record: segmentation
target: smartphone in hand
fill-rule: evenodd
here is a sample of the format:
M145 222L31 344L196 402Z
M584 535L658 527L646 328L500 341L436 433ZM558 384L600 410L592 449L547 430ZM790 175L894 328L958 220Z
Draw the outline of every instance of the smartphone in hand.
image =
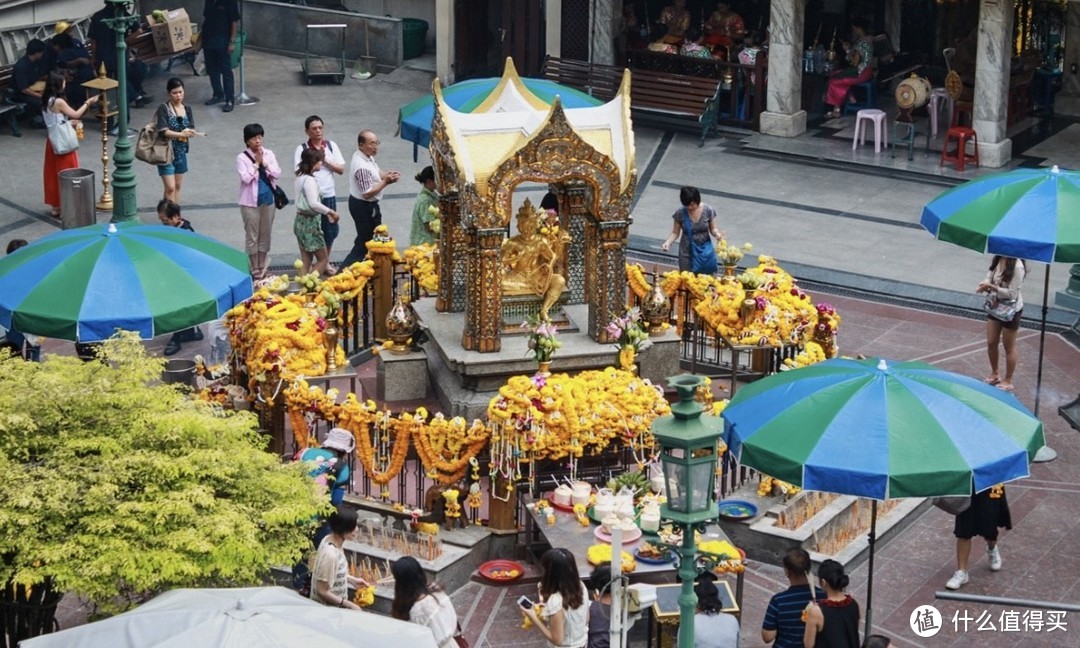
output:
M523 609L527 610L532 609L534 604L527 596L522 596L517 600L517 604Z

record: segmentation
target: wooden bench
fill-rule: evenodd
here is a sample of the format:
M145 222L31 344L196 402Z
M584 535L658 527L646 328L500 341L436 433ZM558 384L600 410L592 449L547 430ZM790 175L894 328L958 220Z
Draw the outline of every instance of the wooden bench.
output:
M672 119L679 120L692 119L700 125L701 131L699 147L703 146L708 132L717 126L721 84L720 80L644 70L633 70L631 80L631 112L647 118L656 117L666 120Z
M543 77L557 83L581 90L603 101L610 101L617 93L622 80L623 68L614 66L596 64L570 59L564 59L548 56L545 60L541 73Z
M22 136L17 120L17 116L25 110L22 104L12 101L11 94L15 91L13 85L13 65L0 67L0 116L6 116L14 137L20 137Z
M699 147L703 145L706 134L717 125L720 78L704 78L646 70L631 70L631 111L645 118L656 117L668 121L673 119L677 122L693 119L702 127ZM542 75L549 80L585 91L592 90L593 96L608 101L616 95L624 69L613 66L591 64L581 61L548 57L543 66Z

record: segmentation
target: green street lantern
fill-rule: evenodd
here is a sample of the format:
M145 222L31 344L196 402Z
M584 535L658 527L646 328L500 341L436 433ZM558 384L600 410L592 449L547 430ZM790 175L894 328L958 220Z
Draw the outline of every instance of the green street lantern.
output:
M114 31L116 40L116 64L118 104L118 136L115 143L113 183L113 213L112 222L137 221L136 186L136 176L133 167L134 155L132 142L128 135L127 56L126 34L130 28L139 23L139 17L134 10L134 2L130 0L106 0L107 4L113 8L113 17L102 21Z
M661 459L667 502L661 507L661 516L682 525L683 531L682 543L679 549L680 563L679 574L682 584L679 600L680 611L679 648L692 648L694 644L694 617L697 599L693 589L697 574L694 526L715 519L717 514L714 498L714 480L716 461L716 445L723 429L723 421L716 417L702 418L704 407L694 399L697 388L704 384L704 378L693 375L681 375L669 379L668 383L677 390L679 400L671 406L672 414L655 419L652 425L652 432L661 449Z

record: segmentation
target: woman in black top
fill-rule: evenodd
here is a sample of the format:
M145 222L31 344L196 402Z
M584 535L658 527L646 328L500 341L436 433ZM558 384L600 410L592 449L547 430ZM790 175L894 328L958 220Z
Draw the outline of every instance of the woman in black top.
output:
M817 601L813 601L806 607L806 628L804 636L804 648L859 648L858 626L860 615L858 603L843 591L849 583L849 577L844 573L843 566L835 560L825 560L817 571L820 582L826 593L826 597Z

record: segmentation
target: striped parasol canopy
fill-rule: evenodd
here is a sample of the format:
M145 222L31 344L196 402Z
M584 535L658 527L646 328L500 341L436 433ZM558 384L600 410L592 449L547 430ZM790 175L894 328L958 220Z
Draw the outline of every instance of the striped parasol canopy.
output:
M136 223L109 223L61 231L45 237L0 259L0 326L30 334L82 342L101 341L113 335L117 329L134 331L145 339L191 327L222 317L229 309L252 295L252 285L246 253L209 237L174 227Z

